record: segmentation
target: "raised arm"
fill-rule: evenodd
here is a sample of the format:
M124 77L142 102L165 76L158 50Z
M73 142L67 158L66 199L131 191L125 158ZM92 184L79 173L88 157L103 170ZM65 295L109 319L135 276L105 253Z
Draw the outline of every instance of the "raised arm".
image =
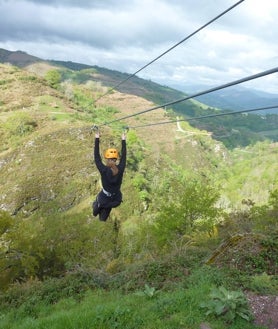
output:
M94 153L94 160L97 167L99 171L103 171L101 170L105 169L105 165L102 162L102 160L100 154L99 146L100 142L99 135L98 131L95 135Z
M119 166L120 167L124 170L126 165L126 135L124 132L122 135L122 142L121 157L120 161Z

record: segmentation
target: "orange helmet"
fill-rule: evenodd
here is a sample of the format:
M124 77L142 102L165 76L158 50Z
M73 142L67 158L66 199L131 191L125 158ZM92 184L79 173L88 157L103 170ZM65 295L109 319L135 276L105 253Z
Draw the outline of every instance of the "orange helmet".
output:
M119 155L117 149L111 148L110 148L106 150L104 154L104 157L107 159L114 159L112 158L118 159L119 157Z

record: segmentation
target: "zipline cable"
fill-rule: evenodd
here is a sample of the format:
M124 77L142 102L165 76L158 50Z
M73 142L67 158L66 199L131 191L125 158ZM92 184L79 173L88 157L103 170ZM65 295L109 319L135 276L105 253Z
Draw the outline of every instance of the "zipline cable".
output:
M246 110L234 111L229 112L212 114L208 115L190 118L184 119L178 119L169 121L153 123L146 124L134 126L128 126L129 129L134 129L144 127L159 125L174 123L185 121L191 121L203 119L208 118L223 116L238 114L247 113L257 111L261 111L271 109L278 108L278 105L274 105L272 106L264 107Z
M138 70L134 73L128 76L128 77L111 88L105 93L96 99L94 102L95 103L102 98L107 95L121 85L127 81L147 67L152 64L166 54L175 48L179 45L187 40L193 36L212 23L225 14L230 11L241 3L246 0L241 0L236 3L218 15L189 35L161 54Z
M142 111L129 115L101 124L100 126L110 125L110 124L129 118L149 112L160 108L175 104L206 94L219 90L232 86L245 82L262 77L268 75L278 72L278 67L272 69L261 72L247 77L228 83L200 92L194 94L177 100L160 105L155 106L149 109Z

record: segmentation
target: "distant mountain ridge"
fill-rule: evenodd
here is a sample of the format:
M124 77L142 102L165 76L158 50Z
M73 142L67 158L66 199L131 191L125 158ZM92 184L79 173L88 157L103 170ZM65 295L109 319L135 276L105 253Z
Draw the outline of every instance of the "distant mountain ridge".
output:
M236 111L240 110L278 105L278 95L265 92L240 86L235 86L194 98L208 106L226 110ZM47 62L69 68L73 70L80 70L88 68L96 68L100 73L104 73L101 76L102 82L110 86L115 86L121 81L127 78L129 74L92 65L77 63L69 61L43 60L37 57L28 54L22 51L11 51L0 48L0 62L3 63L7 62L20 67L24 67L37 62ZM177 85L172 88L167 86L167 91L166 102L175 99L172 97L181 98L186 94L189 95L202 91L208 90L210 87L203 85L193 85L195 84L184 87ZM146 88L138 89L138 84L141 85L144 80L135 76L129 82L118 87L117 89L121 92L134 94L141 97L145 97L148 99L147 90ZM264 113L273 113L278 114L278 108L264 111ZM148 80L148 83L162 87L162 86L154 82Z
M0 63L8 63L23 68L35 63L41 62L48 63L53 66L65 68L76 71L91 69L95 69L97 73L95 78L91 76L91 79L101 83L106 86L113 87L128 77L129 74L93 65L89 65L70 61L46 60L30 55L22 51L10 51L0 48ZM116 88L119 92L131 94L141 97L143 97L158 104L169 102L175 99L183 98L186 95L182 92L166 86L162 86L152 81L142 79L135 76L126 83ZM196 106L189 102L188 102L187 107Z
M9 63L16 66L20 67L24 67L33 63L42 61L40 58L30 55L25 52L19 50L17 51L11 51L0 48L0 62L3 63Z
M240 110L278 105L278 95L265 92L253 89L246 88L242 86L237 86L229 88L223 89L218 91L194 98L197 100L209 106L233 111ZM210 88L210 87L203 85L192 85L185 88L175 87L179 90L182 90L187 93L191 94L206 90ZM274 113L278 114L278 108L268 110L264 113Z

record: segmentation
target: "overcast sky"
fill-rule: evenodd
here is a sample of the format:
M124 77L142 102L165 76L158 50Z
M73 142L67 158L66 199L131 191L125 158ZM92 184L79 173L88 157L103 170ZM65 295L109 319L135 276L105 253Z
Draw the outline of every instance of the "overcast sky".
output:
M51 59L76 62L104 67L132 74L139 69L237 2L239 0L90 0L0 0L0 48L14 51L21 50L44 59ZM186 92L186 86L193 84L203 84L213 87L278 67L278 0L245 0L226 14L139 73L138 76L169 86L178 87ZM240 85L278 94L278 72Z

